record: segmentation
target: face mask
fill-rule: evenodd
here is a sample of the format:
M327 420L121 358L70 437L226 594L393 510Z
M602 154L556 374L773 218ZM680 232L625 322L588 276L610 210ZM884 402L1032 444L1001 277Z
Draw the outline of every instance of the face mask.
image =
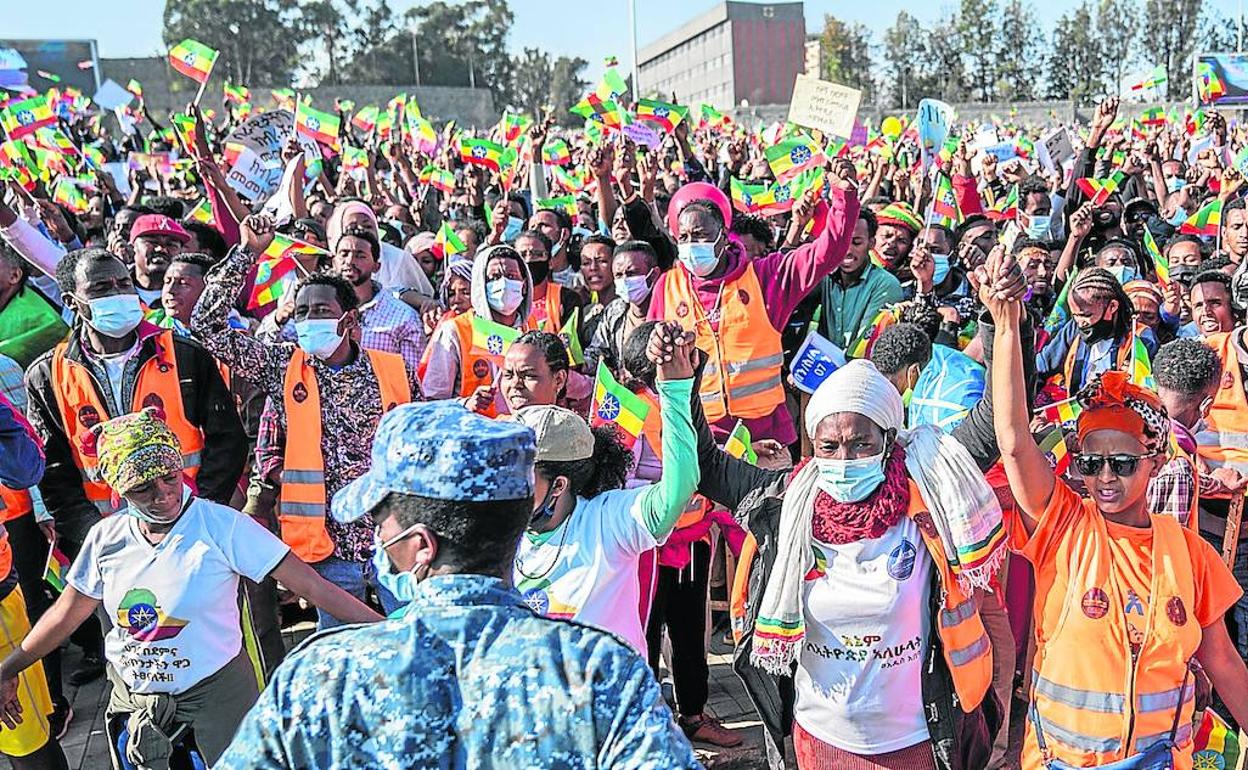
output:
M1166 182L1167 190L1170 192L1176 192L1184 188L1187 184L1184 178L1175 176L1177 177L1167 177Z
M339 319L309 319L295 322L295 327L298 346L311 356L324 360L333 354L338 348L344 339L344 335L338 332Z
M873 456L850 460L814 458L819 475L818 486L836 500L843 503L859 502L876 490L885 479L884 462L884 452Z
M1166 222L1173 227L1179 227L1186 221L1188 214L1186 210L1182 207L1177 207L1173 215Z
M412 572L408 571L399 572L395 568L381 544L381 539L375 537L372 561L376 574L378 582L388 590L398 602L405 605L413 601L417 582Z
M1108 268L1109 272L1114 275L1120 284L1123 285L1139 278L1138 270L1133 266L1119 265Z
M487 302L492 310L505 314L513 313L520 305L523 299L523 281L499 278L486 283Z
M117 294L86 301L92 318L88 319L83 318L85 322L102 335L116 339L123 338L136 328L143 318L143 311L137 294Z
M524 220L513 216L509 216L508 221L503 233L503 240L508 243L512 243L523 229Z
M564 243L560 242L555 242L552 247L551 252L552 257L558 255L562 251Z
M548 489L547 493L542 502L534 511L529 522L530 527L541 523L553 517L555 512L555 507L558 497L557 495L552 495L552 490Z
M718 235L715 241L687 242L678 244L678 256L680 261L690 272L699 277L704 277L713 272L718 265L719 259L715 252L715 245L718 240Z
M628 276L615 279L615 288L617 296L624 297L629 303L637 305L644 301L650 294L651 288L646 276Z
M540 284L549 278L549 261L544 260L527 263L532 280L535 285Z
M580 235L582 238L587 237L593 234L593 231L579 225L572 228L572 233L575 235Z
M951 269L950 254L944 254L932 253L931 256L934 265L933 280L933 285L940 285L948 275Z
M1112 335L1115 321L1111 318L1103 318L1086 327L1077 327L1077 332L1086 344L1102 340L1107 339Z
M1026 233L1029 238L1036 239L1044 239L1048 236L1051 220L1051 216L1047 215L1029 215L1029 223L1026 228Z

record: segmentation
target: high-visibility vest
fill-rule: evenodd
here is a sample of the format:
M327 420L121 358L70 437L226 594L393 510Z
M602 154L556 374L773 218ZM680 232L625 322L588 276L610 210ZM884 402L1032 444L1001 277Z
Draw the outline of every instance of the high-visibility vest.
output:
M642 428L642 436L661 463L663 459L661 442L662 428L661 411L659 402L650 392L646 391L637 395L651 406ZM711 509L711 502L701 494L695 492L690 499L677 521L675 529L683 529L700 522Z
M82 473L85 494L103 516L119 511L122 504L110 487L99 478L97 458L94 453L84 454L82 442L94 425L120 415L109 415L95 388L95 379L85 366L66 357L67 341L56 346L51 362L52 384L66 437L75 463ZM163 413L163 419L180 441L186 475L193 479L198 475L205 441L202 430L187 419L183 403L172 330L167 330L154 337L156 353L144 363L139 372L130 411L135 412L150 406Z
M742 275L720 286L718 333L713 332L705 311L696 295L688 271L679 266L668 272L664 280L664 306L667 320L675 320L686 330L696 333L696 345L710 356L703 373L700 391L701 402L708 421L715 422L729 415L742 418L768 417L786 399L781 377L783 354L780 332L775 330L766 311L763 294L753 264L748 264Z
M1074 395L1076 389L1071 386L1074 381L1074 368L1078 359L1078 353L1081 347L1085 344L1082 338L1076 335L1068 351L1063 365L1061 385ZM1114 361L1114 368L1119 370L1130 371L1134 344L1134 335L1126 335L1117 348ZM1086 386L1089 382L1082 380L1082 372L1080 372L1080 387ZM1137 325L1135 331L1137 333L1143 328Z
M562 292L561 286L552 281L548 281L547 290L543 300L545 304L545 318L539 318L536 309L539 301L535 297L527 324L528 328L541 330L557 334L561 330L562 311L561 296Z
M1055 557L1070 566L1058 588L1069 596L1055 628L1037 628L1031 710L1023 752L1023 768L1037 770L1044 766L1035 733L1037 722L1043 731L1046 746L1053 757L1076 767L1095 767L1115 762L1143 751L1169 737L1179 710L1175 757L1176 770L1191 770L1192 711L1195 686L1186 669L1201 642L1202 632L1194 613L1197 600L1186 536L1173 516L1152 515L1153 575L1146 634L1139 652L1133 655L1125 615L1126 589L1116 579L1107 523L1098 512L1090 512L1077 526L1094 528L1095 537L1073 541L1088 544L1074 549L1063 543Z
M287 424L281 485L279 520L282 538L299 558L308 563L320 562L333 553L334 546L326 527L327 501L322 443L322 413L315 373L304 351L296 347L287 369L284 381L284 404ZM383 414L397 406L411 401L411 391L403 359L397 354L365 349L378 382Z
M464 398L473 395L478 387L493 384L495 365L489 357L473 353L473 321L474 313L471 309L454 317L451 322L454 326L459 344L460 360L460 382L459 397ZM498 416L497 409L492 403L484 415L492 418ZM524 327L526 331L534 329L535 324L531 315Z
M1185 459L1193 471L1191 501L1188 513L1188 519L1183 525L1194 532L1199 533L1200 478L1202 471L1202 461L1196 456L1192 455L1172 441L1176 458Z
M944 657L950 671L961 708L968 714L979 706L989 689L992 679L992 647L974 598L962 591L949 565L940 536L931 519L930 511L914 481L910 480L910 505L906 516L915 521L940 578L943 600L938 617L931 619L942 643ZM745 540L737 565L729 603L731 624L735 640L739 642L745 627L751 564L758 554L756 539L751 532Z
M33 510L33 503L29 490L15 490L0 484L0 522L6 522L17 518Z
M1216 392L1213 404L1205 420L1206 427L1196 435L1199 455L1211 469L1228 466L1248 476L1248 401L1246 397L1239 359L1233 341L1233 335L1238 333L1238 329L1231 332L1211 335L1204 342L1218 352L1222 363L1222 373L1219 387Z

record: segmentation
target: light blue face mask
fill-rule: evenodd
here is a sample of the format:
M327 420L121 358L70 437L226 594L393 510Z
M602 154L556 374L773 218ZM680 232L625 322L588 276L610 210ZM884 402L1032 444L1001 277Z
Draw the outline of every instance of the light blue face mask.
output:
M572 235L579 235L583 238L594 234L594 232L584 227L577 225L572 228Z
M295 328L298 346L309 355L322 360L326 359L336 351L345 337L337 331L340 319L308 319L295 322Z
M847 503L863 501L885 481L884 452L876 455L858 459L846 460L827 458L814 458L819 475L818 486L837 501Z
M1166 178L1166 184L1168 192L1176 192L1184 188L1187 183L1185 179L1181 177L1175 176Z
M1045 239L1048 237L1051 220L1051 215L1029 215L1029 223L1026 228L1026 233L1029 238L1036 239Z
M513 243L523 229L524 225L524 220L513 216L509 216L508 221L503 233L503 240L508 243Z
M1120 284L1124 285L1139 278L1139 272L1134 266L1124 265L1116 265L1108 268L1108 271L1113 274Z
M1188 217L1188 212L1182 207L1178 207L1172 216L1166 222L1173 227L1180 227L1185 222Z
M690 272L699 277L705 277L714 271L719 262L719 258L715 251L715 246L718 241L719 235L712 241L684 242L678 244L678 257L680 261Z
M378 582L388 590L400 604L406 605L413 601L417 582L414 575L409 571L398 572L388 557L380 538L375 537L372 563L375 570Z
M92 317L84 321L102 335L115 339L123 338L136 328L143 319L143 311L137 294L117 294L88 300L87 304Z
M934 265L933 280L933 285L937 286L941 284L949 274L951 267L950 254L931 253L931 257Z

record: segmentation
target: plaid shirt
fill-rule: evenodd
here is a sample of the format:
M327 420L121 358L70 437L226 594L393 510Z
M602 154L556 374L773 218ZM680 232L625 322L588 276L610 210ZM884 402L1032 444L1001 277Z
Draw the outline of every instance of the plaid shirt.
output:
M1148 498L1149 510L1154 514L1163 514L1175 517L1182 526L1188 526L1193 498L1196 490L1197 478L1195 470L1186 458L1176 457L1165 464L1161 470L1150 482L1148 489Z
M359 308L361 315L361 345L365 348L398 354L403 358L409 372L416 372L427 341L423 323L417 311L374 281L374 298Z

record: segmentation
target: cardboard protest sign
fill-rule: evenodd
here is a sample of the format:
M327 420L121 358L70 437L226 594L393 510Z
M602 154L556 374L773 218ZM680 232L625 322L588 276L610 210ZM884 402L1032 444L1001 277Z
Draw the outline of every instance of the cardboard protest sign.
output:
M1017 149L1013 142L1004 142L982 148L982 152L986 155L991 155L996 158L999 164L1011 159L1017 157Z
M1037 153L1039 161L1047 170L1054 171L1075 157L1075 152L1068 132L1065 127L1058 127L1043 136L1037 147Z
M111 79L106 79L101 85L91 99L104 110L114 110L128 105L134 98L133 94Z
M624 135L635 143L651 148L659 146L663 142L663 137L656 131L645 123L639 121L626 125L624 125L621 130Z
M807 393L813 394L819 385L836 370L846 364L846 358L843 351L833 343L812 330L795 355L790 369L793 380L797 387Z
M265 200L276 191L282 178L284 165L281 156L282 146L294 132L294 118L291 112L284 110L273 110L255 115L236 127L225 139L225 143L241 145L242 149L236 161L226 173L226 181L236 192L251 201ZM315 139L299 133L297 138L307 157L317 159L321 157Z
M853 135L854 124L862 96L861 91L841 85L823 81L808 75L798 74L796 78L788 116L789 122L802 126L819 130L846 139Z

